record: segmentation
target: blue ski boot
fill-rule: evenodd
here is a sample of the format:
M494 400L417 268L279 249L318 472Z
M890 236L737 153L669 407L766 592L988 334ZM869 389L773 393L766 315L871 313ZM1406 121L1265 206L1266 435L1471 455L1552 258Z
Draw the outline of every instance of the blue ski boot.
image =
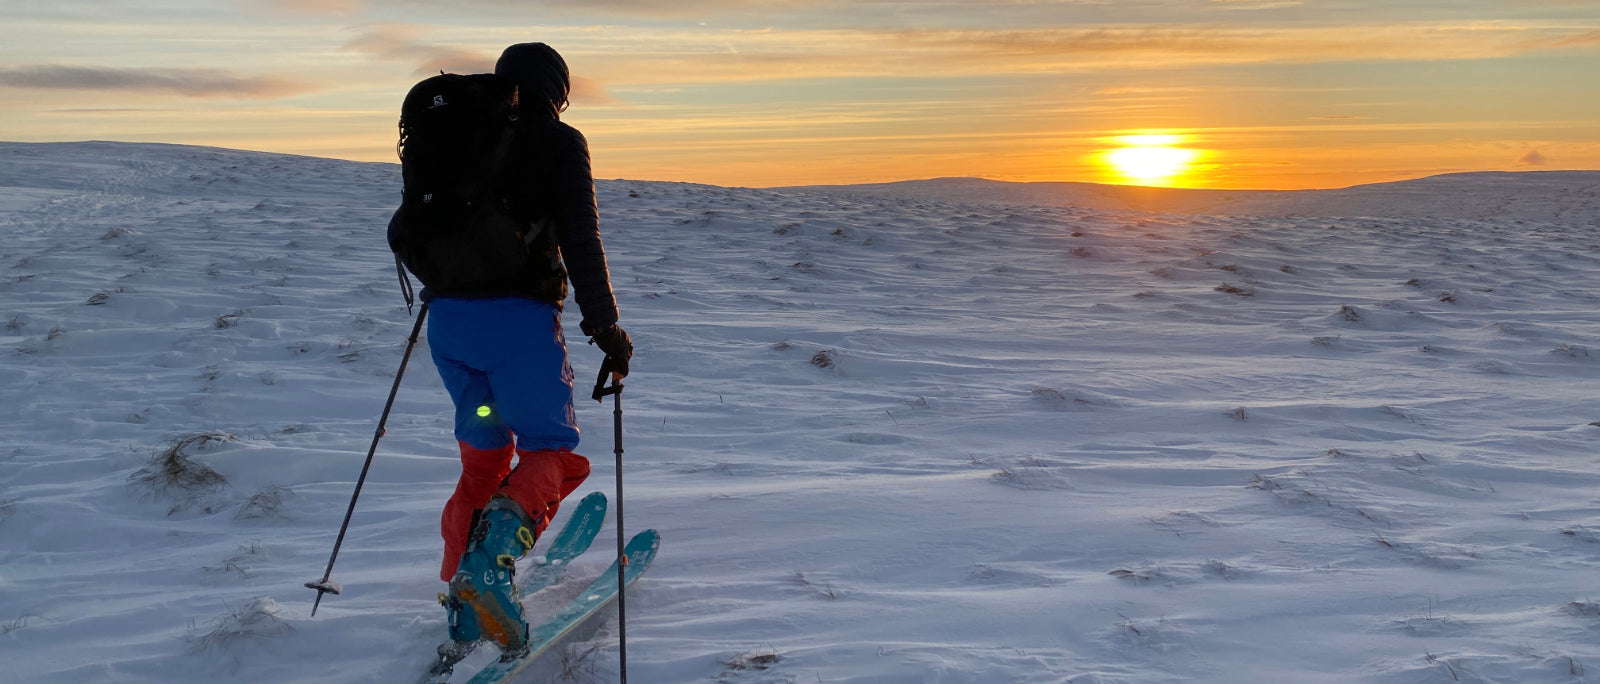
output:
M470 536L456 574L449 583L450 594L443 600L449 612L450 638L457 642L492 641L499 645L505 655L514 655L527 649L528 631L515 582L515 561L534 547L535 537L530 520L521 507L509 498L497 495L485 508Z

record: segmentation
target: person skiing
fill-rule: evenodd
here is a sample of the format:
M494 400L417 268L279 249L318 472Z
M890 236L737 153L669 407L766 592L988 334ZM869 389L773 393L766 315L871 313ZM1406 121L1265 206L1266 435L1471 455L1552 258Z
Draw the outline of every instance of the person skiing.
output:
M615 377L626 377L634 346L617 322L619 317L598 226L598 214L586 140L580 132L558 118L568 105L570 82L567 64L555 50L540 42L508 46L496 64L495 75L517 86L517 120L504 165L495 182L518 222L529 227L527 264L461 291L423 291L432 312L427 335L433 359L452 400L463 473L440 518L445 550L439 576L450 584L443 601L449 613L450 635L455 642L494 641L509 654L526 648L527 629L513 580L515 560L528 552L564 500L590 473L589 460L573 452L580 440L573 408L573 380L560 320L569 278L582 316L579 328L605 355Z

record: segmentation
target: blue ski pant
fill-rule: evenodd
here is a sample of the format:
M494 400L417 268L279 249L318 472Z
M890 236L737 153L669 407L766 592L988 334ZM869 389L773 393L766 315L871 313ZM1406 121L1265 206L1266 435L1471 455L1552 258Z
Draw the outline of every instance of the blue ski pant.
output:
M571 450L579 444L579 433L572 404L574 375L569 363L559 312L552 304L521 298L472 299L436 297L431 300L428 336L432 357L455 406L455 437L461 442L481 450L497 450L514 443L518 451Z
M559 507L560 501L581 485L590 472L588 460L571 451L580 441L573 410L573 373L569 365L558 310L550 304L519 298L474 299L434 298L430 300L429 343L432 357L455 406L455 435L459 443L463 470L455 492L446 503L440 519L444 548L440 578L450 582L466 546L474 511L483 508L497 492L510 497L531 517L535 535L542 531ZM518 467L510 467L515 453Z

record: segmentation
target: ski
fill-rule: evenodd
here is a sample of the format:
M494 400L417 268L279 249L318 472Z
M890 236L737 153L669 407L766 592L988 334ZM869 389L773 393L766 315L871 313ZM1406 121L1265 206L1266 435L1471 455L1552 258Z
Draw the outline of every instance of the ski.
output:
M507 681L519 673L616 599L618 590L618 564L614 561L609 569L595 580L581 595L571 601L552 618L542 624L531 628L529 634L529 651L519 656L493 663L469 680L469 684L496 684ZM647 530L634 536L625 547L627 562L623 577L625 585L631 585L648 569L659 547L660 537L656 530Z
M546 548L544 563L528 571L518 583L518 591L524 596L536 593L554 583L569 563L588 549L603 525L607 509L607 499L602 492L593 492L582 499L573 509L571 515L562 529ZM438 647L435 660L422 680L423 684L442 684L448 681L455 665L472 653L480 642L462 642L446 641Z

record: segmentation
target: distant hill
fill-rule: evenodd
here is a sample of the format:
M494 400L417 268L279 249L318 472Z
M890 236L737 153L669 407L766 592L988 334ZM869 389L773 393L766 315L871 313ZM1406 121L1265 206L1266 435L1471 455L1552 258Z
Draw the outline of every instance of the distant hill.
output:
M872 184L800 186L765 189L782 193L852 194L923 201L1012 205L1057 206L1223 216L1441 218L1517 220L1574 225L1600 225L1600 171L1458 172L1417 179L1326 190L1270 191L1177 189L1073 182L1008 182L977 178L943 178ZM301 174L330 179L357 167L366 176L398 180L398 164L348 161L197 146L96 141L69 143L0 143L0 159L8 166L0 176L6 187L48 190L81 189L87 177L114 190L120 182L116 173L102 173L108 164L123 163L143 167L137 175L157 174L168 178L167 186L144 181L141 191L228 196L243 192L275 194L304 192ZM185 159L227 160L229 173L204 178L187 169ZM295 173L245 174L263 165L269 168L294 169ZM346 190L335 183L313 191L336 194ZM246 189L236 185L245 177L255 186ZM0 192L0 208L7 206L7 195ZM672 183L682 187L710 187L684 183ZM140 161L111 162L126 156ZM196 191L197 180L206 188Z
M1422 217L1519 220L1571 224L1600 223L1600 171L1537 171L1533 172L1480 172L1447 174L1412 180L1354 186L1330 190L1269 191L1180 189L1063 182L1018 183L975 178L948 178L875 184L780 188L785 192L856 193L897 198L997 204L1020 204L1196 214L1257 216Z

